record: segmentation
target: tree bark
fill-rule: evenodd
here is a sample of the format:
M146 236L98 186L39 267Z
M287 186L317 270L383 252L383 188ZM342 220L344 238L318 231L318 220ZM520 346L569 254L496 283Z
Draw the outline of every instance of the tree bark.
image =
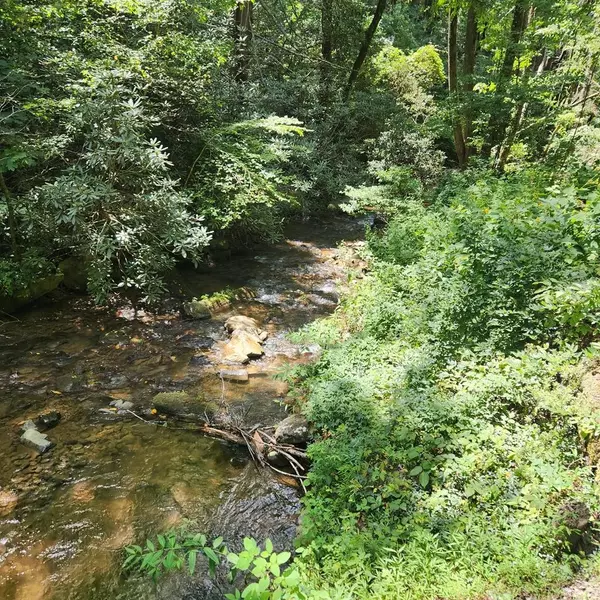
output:
M344 96L346 102L349 98L353 87L359 75L363 64L368 54L373 38L386 8L387 4L387 0L378 0L376 8L371 22L365 32L364 38L353 66L345 89Z
M321 17L321 49L322 59L320 73L320 102L324 107L331 101L331 71L333 47L333 0L322 0Z
M11 239L11 246L13 254L17 258L19 254L18 249L16 220L12 196L7 186L2 172L0 170L0 191L4 197L7 205L10 237Z
M525 101L521 101L517 105L515 109L510 123L507 129L505 137L498 151L497 156L496 167L499 171L503 171L515 141L520 131L521 125L527 113L529 106L529 102ZM548 63L545 51L540 58L540 62L536 65L531 65L535 70L534 77L536 78L542 75ZM528 74L525 82L531 78Z
M457 43L458 21L458 14L450 8L448 26L448 83L450 96L456 101L458 101L458 76L457 72L458 52ZM454 106L453 129L453 133L455 149L460 169L465 169L467 159L465 142L462 125L458 109Z
M496 82L496 96L499 100L494 113L491 117L488 125L489 137L486 146L489 156L494 146L498 145L501 141L503 132L506 126L506 122L509 118L509 114L504 104L503 94L507 83L514 71L514 64L519 52L519 47L522 37L527 25L527 17L529 13L528 0L516 0L513 12L513 17L508 41L504 57Z
M234 17L235 75L235 80L241 83L248 81L249 68L253 34L252 24L253 18L253 0L239 0L234 11Z
M463 71L464 78L463 89L465 93L464 126L463 138L466 146L465 151L467 160L472 152L472 148L470 144L470 140L472 136L473 122L473 112L472 103L474 84L474 73L475 69L478 39L477 38L477 19L474 6L471 2L468 9L465 40Z

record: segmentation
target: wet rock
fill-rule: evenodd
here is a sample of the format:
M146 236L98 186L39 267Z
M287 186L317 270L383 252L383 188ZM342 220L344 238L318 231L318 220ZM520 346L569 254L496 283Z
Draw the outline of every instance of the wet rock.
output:
M226 381L237 382L247 382L249 379L249 375L247 370L243 369L236 369L226 370L224 369L219 372L220 377Z
M215 407L205 401L200 397L192 395L184 391L177 391L173 392L162 392L157 394L153 399L154 406L159 413L172 416L183 417L196 417L202 419L205 415L209 415L215 413Z
M12 313L24 306L45 295L55 290L63 279L63 273L58 273L37 280L31 283L23 290L12 296L4 295L0 295L0 311L7 313Z
M211 364L210 360L205 356L203 355L196 355L198 356L193 356L190 360L189 364L192 366L207 366Z
M212 315L209 308L206 303L201 300L194 298L189 302L183 303L183 311L186 316L193 319L198 319L202 320L206 319L210 319Z
M110 402L110 406L114 407L119 411L125 411L132 410L134 406L133 402L128 401L118 400L114 400Z
M236 330L233 334L231 340L227 343L223 349L223 359L230 362L246 363L252 358L258 358L264 354L259 338L243 330Z
M40 432L35 429L27 429L20 438L22 443L32 448L41 454L47 452L54 444L48 439L47 435Z
M260 336L261 330L257 321L253 318L241 315L237 315L229 318L225 323L226 330L231 334L237 331L244 331L258 337Z
M276 467L284 467L289 465L287 459L280 453L274 450L267 453L266 460L272 465Z
M275 432L275 438L277 442L291 444L303 444L309 441L309 433L308 422L304 416L299 414L295 414L288 417L279 423Z
M34 422L35 427L38 431L42 432L50 429L58 425L61 419L61 413L54 411L37 416Z
M129 382L127 377L123 375L117 375L110 377L108 381L104 383L102 387L106 389L117 389L122 388L127 386Z

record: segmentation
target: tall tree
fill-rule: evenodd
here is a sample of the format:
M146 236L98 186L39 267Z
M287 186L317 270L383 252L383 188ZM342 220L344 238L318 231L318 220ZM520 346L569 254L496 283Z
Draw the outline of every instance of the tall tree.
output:
M467 148L459 111L456 105L459 103L458 90L458 71L457 67L458 59L458 10L449 7L448 20L448 86L450 97L454 105L453 118L453 133L455 149L459 166L461 168L465 168L467 161Z
M234 11L234 28L235 56L234 60L235 68L235 77L238 82L244 82L248 80L253 33L253 8L254 4L253 0L239 0Z
M351 70L350 75L344 93L344 99L346 102L349 98L353 87L359 75L363 64L368 54L374 36L385 11L387 4L387 0L378 0L373 17L369 25L365 31L363 40L360 47L358 54Z
M329 103L331 94L331 72L333 53L333 0L322 0L321 13L321 55L322 61L320 67L320 100L322 105L326 105Z

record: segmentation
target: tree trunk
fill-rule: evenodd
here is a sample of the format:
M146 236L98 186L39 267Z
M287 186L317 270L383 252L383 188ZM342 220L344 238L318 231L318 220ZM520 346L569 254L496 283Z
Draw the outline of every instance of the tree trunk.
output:
M458 100L458 78L457 71L458 53L457 44L458 14L450 9L448 27L448 83L450 96L456 101ZM457 107L454 107L453 128L454 141L459 167L463 170L467 164L466 147L461 120Z
M365 32L364 38L353 66L345 89L344 97L345 102L349 99L352 89L359 75L362 66L367 56L374 36L385 10L387 4L387 0L378 0L374 15L369 26Z
M500 143L509 117L507 110L504 105L504 100L503 95L508 81L513 74L514 64L519 52L519 46L524 32L527 25L527 17L529 13L528 0L516 0L513 12L513 17L507 46L502 64L497 76L496 87L496 96L499 101L491 117L488 125L489 137L486 146L488 155L491 154L492 148Z
M248 80L249 67L253 33L252 25L253 15L253 4L252 0L239 0L234 11L234 24L235 28L234 32L235 60L235 80L241 83Z
M522 123L527 113L529 106L529 102L521 100L515 108L511 122L507 129L505 137L497 153L496 167L499 171L503 171L510 154L513 145L520 131ZM544 51L537 66L531 65L535 70L534 77L536 78L542 75L549 62ZM525 83L531 78L527 74Z
M472 148L469 143L472 135L473 124L473 116L472 101L474 85L474 76L477 48L477 20L474 5L470 4L468 9L466 30L463 69L464 81L463 88L466 93L464 115L464 131L463 136L466 147L466 159L471 154Z
M10 237L13 255L17 258L19 253L18 250L16 221L12 196L7 186L2 172L0 170L0 191L5 198L7 206Z
M331 72L333 45L332 36L333 38L333 0L322 0L321 21L321 47L322 59L320 73L320 101L323 106L328 105L331 99Z

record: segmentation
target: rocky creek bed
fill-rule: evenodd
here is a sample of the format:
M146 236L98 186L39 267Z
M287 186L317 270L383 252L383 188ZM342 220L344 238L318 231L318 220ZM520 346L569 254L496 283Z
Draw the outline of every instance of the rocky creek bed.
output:
M15 318L2 320L0 330L0 596L3 600L152 598L185 599L222 597L206 578L170 577L155 588L150 582L123 578L120 573L121 547L158 532L183 525L191 529L224 536L233 546L248 534L261 540L269 536L279 549L292 546L300 506L298 491L288 478L254 465L244 448L206 437L187 429L171 415L166 415L167 426L148 425L132 415L151 415L157 393L184 392L210 406L217 406L238 423L272 425L285 417L286 384L272 376L285 364L312 360L319 349L293 345L286 334L336 308L339 293L356 261L349 258L361 237L365 224L341 219L327 224L296 226L281 244L204 269L181 272L176 276L181 298L158 313L135 312L130 306L97 309L86 297L59 296L45 299ZM260 341L264 354L243 365L226 361L230 336L223 324L234 314L255 318L264 334ZM218 309L211 319L188 319L179 312L182 300L240 287L250 291ZM60 421L44 432L54 447L42 454L20 441L22 423L53 411L60 413Z

